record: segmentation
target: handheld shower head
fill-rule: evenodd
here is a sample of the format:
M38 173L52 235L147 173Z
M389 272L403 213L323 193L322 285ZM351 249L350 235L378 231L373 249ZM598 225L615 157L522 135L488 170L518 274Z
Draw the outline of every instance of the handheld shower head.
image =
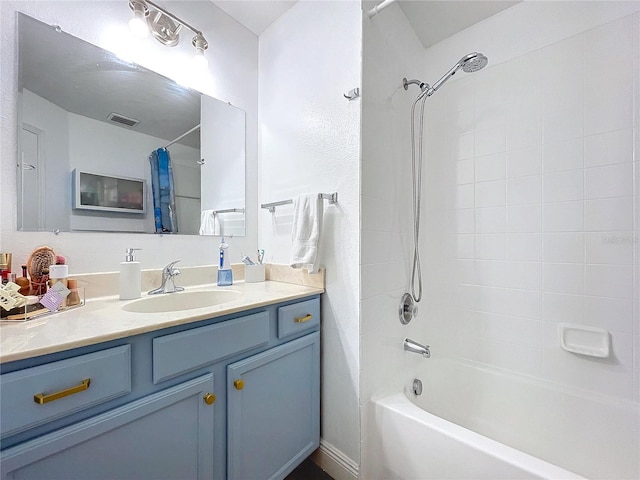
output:
M417 100L433 95L447 80L457 73L460 68L465 72L472 73L484 68L488 63L488 59L484 54L477 52L473 52L464 56L444 75L432 86L419 80L411 80L403 79L403 85L405 90L408 90L408 85L415 84L420 87L421 91L418 96Z
M474 52L464 56L443 76L433 85L429 95L430 96L436 91L450 78L460 69L468 73L475 72L485 67L488 62L488 58L481 53Z
M477 71L485 67L488 63L488 58L481 53L475 52L467 55L461 59L458 63L462 65L462 70L468 73L472 73Z

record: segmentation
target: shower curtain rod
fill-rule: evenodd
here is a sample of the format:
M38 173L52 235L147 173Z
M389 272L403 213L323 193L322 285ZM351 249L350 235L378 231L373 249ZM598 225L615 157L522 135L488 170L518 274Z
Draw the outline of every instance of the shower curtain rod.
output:
M189 134L196 130L200 128L200 124L197 125L186 132L179 136L175 139L167 144L162 148L167 148L173 144L177 142Z
M371 18L381 11L382 10L387 7L393 3L397 0L384 0L379 4L374 7L367 12L368 17Z

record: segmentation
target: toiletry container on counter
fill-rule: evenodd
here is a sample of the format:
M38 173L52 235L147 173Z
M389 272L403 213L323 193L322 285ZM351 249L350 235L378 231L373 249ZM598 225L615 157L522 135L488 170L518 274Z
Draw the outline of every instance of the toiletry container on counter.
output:
M125 261L120 263L119 286L119 296L120 300L127 300L140 298L141 294L141 267L140 262L135 261L134 254L134 250L140 250L140 248L126 248L126 254Z
M68 286L68 266L65 264L61 265L50 265L49 270L49 286L52 287L57 283L61 283L66 289ZM67 300L65 296L61 305L61 306L66 307L67 305Z

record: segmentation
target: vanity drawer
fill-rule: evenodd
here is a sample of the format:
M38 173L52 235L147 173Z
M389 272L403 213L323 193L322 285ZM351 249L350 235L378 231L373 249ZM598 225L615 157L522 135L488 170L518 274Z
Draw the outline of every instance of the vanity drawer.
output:
M318 298L305 301L294 304L281 307L278 308L278 338L282 338L315 328L319 325L320 319L320 302Z
M127 394L131 392L131 357L129 344L93 353L0 375L0 389L2 396L0 407L1 426L0 435L5 437L33 427Z
M265 311L212 325L196 328L182 332L159 337L153 339L153 380L155 384L222 359L264 344L269 342L269 313Z

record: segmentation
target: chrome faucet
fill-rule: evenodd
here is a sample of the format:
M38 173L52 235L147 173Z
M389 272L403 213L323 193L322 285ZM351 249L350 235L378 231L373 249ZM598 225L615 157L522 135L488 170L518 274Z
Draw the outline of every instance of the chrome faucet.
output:
M148 292L148 295L171 293L177 292L184 291L184 287L180 287L175 285L175 277L180 274L180 270L179 270L173 266L181 260L177 260L170 263L163 268L162 273L162 282L161 286L155 289Z
M430 347L427 345L423 345L408 338L404 338L403 347L405 351L407 351L419 354L426 358L430 358Z

